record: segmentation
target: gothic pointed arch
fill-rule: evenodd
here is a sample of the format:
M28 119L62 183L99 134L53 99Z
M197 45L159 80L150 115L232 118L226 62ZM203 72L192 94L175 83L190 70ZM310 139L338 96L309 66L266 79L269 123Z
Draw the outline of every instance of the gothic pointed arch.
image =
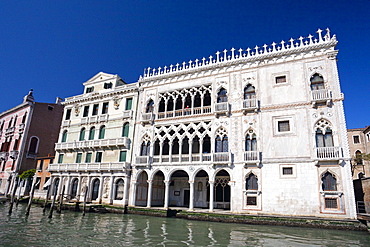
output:
M332 126L330 122L328 120L324 119L320 119L315 125L315 131L316 147L333 147L334 145L333 141Z
M323 76L321 74L317 73L313 74L310 78L310 84L311 90L318 90L325 89L324 80Z

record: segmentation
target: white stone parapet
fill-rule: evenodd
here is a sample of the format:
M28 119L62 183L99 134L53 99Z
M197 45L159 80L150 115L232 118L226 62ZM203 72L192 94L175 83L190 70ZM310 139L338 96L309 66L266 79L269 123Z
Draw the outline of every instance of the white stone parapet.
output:
M48 169L49 172L77 172L96 171L123 171L127 169L129 169L129 163L125 162L116 162L114 163L82 163L60 164L49 164Z
M335 35L330 36L330 31L327 27L325 36L322 36L323 30L317 29L318 37L316 38L310 34L306 37L301 36L296 40L292 38L286 42L284 40L280 42L280 44L273 42L270 46L265 43L262 47L256 46L253 49L249 48L236 50L234 47L227 51L226 49L221 52L217 51L214 56L209 56L208 58L196 59L194 61L184 62L180 64L173 65L156 68L149 68L144 69L144 74L140 76L139 81L144 81L154 79L153 77L157 77L165 75L172 75L181 72L202 69L208 69L213 66L218 65L222 66L226 64L234 61L238 63L241 62L252 61L277 56L286 55L297 52L307 50L317 49L317 48L336 45L337 41Z

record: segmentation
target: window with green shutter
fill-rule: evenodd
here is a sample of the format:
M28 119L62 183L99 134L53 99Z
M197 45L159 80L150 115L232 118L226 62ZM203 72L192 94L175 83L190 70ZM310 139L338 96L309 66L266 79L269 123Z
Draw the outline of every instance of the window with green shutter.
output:
M125 162L126 160L127 151L120 151L119 163L120 162Z
M76 163L81 163L82 157L82 153L77 153L76 159Z
M87 153L86 156L85 163L91 163L92 153Z
M131 110L132 108L132 98L127 98L126 101L126 110Z

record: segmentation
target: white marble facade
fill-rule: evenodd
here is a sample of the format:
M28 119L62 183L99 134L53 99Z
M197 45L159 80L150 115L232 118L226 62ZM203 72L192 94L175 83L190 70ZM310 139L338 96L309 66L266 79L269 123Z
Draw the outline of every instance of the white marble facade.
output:
M343 95L340 89L336 60L336 37L326 30L325 35L319 29L315 37L311 35L268 46L218 52L214 56L155 69L147 68L136 84L122 84L118 76L100 73L85 83L85 93L65 100L65 116L70 109L70 119L64 118L60 133L60 141L56 144L57 158L59 154L64 159L50 166L53 179L61 179L71 194L76 196L84 194L84 188L89 187L89 201L137 206L166 208L183 207L187 210L206 209L210 211L221 209L237 213L289 216L310 216L347 219L354 219L356 215L350 164L350 159L343 105ZM95 139L87 140L92 126L96 128ZM105 137L99 140L99 129L104 125L106 129ZM125 140L122 133L126 122L130 127ZM108 113L100 114L105 102L109 102ZM129 114L126 107L127 98L133 99ZM85 140L80 141L81 128L85 128ZM122 162L119 155L126 150L126 161ZM85 162L87 153L92 153L91 162ZM99 114L91 114L96 104L99 108ZM84 118L84 109L89 104L90 111ZM105 85L111 82L114 87L105 89ZM67 140L62 139L67 130ZM103 158L96 158L98 151ZM120 195L116 201L117 190Z
M317 36L297 39L252 49L217 52L216 56L156 69L147 69L139 81L140 85L137 120L134 144L129 206L165 207L178 206L193 210L197 208L222 209L237 213L296 216L312 216L334 218L356 218L355 206L351 176L349 151L343 107L343 95L340 89L336 60L337 51L334 47L337 43L335 36L331 36L328 29L324 36L319 29Z

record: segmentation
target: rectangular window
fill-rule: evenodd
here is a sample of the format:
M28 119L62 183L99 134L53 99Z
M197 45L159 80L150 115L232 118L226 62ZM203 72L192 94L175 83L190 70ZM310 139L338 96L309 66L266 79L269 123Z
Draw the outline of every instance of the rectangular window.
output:
M257 197L251 196L247 196L247 206L256 206L257 204Z
M58 161L59 165L61 163L63 163L64 154L59 154Z
M98 114L99 104L94 104L93 107L92 114L93 116Z
M38 167L38 170L42 171L43 170L43 166L44 160L40 160Z
M76 159L76 163L81 163L82 159L82 153L77 153Z
M120 162L125 162L126 160L127 151L120 151L119 163Z
M110 83L104 83L104 89L108 89L112 88L112 84L113 85L110 81Z
M291 167L283 167L283 175L293 175L293 168Z
M287 82L286 77L287 76L277 76L279 77L275 77L275 80L276 84L285 83Z
M91 163L92 153L88 153L86 154L85 163Z
M285 120L287 121L278 121L278 132L286 132L290 131L290 125L289 120Z
M130 98L127 98L126 101L126 110L131 110L132 108L132 100L134 99Z
M71 117L71 109L67 109L66 111L65 120L69 120Z
M357 134L356 136L353 136L353 143L355 144L359 144L360 142L360 138Z
M86 89L86 93L90 93L94 91L94 87L87 87Z
M89 106L84 106L83 117L87 117L89 113Z
M325 208L328 209L338 209L338 203L337 198L325 198Z
M102 114L107 114L108 112L108 107L109 103L108 102L104 102L102 108Z
M97 152L96 155L95 162L101 162L102 160L102 152Z

